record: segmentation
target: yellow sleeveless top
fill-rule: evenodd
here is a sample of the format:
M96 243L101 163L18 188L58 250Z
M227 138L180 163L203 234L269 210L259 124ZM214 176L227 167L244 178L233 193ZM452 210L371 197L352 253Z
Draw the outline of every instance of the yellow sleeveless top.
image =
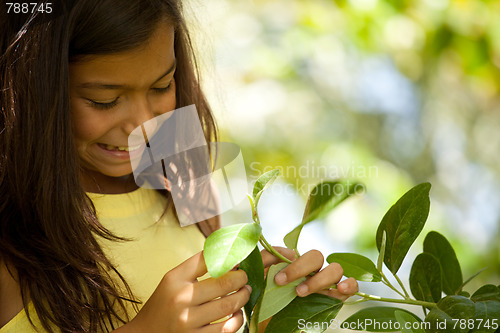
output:
M101 239L100 243L105 253L130 286L135 297L144 303L151 295L166 272L177 266L190 257L202 250L205 238L196 225L181 227L174 217L171 209L163 216L166 202L164 197L154 190L140 188L132 192L123 194L102 194L88 193L95 206L99 220L108 229L116 235L128 238L133 240L122 242L115 242ZM0 329L0 333L29 333L44 332L31 303L28 308L31 317L38 331L30 324L24 310L20 312L11 320ZM130 311L131 318L135 315L135 311Z

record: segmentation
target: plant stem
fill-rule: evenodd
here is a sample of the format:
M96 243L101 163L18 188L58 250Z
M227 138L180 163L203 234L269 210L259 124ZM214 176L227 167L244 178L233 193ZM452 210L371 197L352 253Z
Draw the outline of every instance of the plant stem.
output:
M389 283L384 280L382 280L383 285L384 284L391 289L397 293L402 297L405 298L405 295L398 290L396 289Z
M425 318L427 315L427 310L424 306L422 307Z
M259 224L260 226L260 221L257 211L256 207L252 207L252 217L255 223Z
M381 281L387 286L393 290L401 296L406 299L405 295L402 293L392 285L388 279L382 271L380 271L383 280Z
M260 235L259 241L261 244L267 251L283 261L288 263L292 263L292 261L285 257L280 253L273 248L265 238L263 234ZM252 200L250 200L252 207L252 217L255 222L256 223L260 225L260 220L257 211L257 206L255 205L254 204ZM249 198L251 199L250 195Z
M425 307L437 307L436 303L421 301L410 299L395 299L382 297L363 293L364 292L356 292L355 295L357 295L369 300L385 302L394 303L407 304L424 306Z
M260 225L260 220L259 220L257 211L255 203L252 197L248 193L247 196L249 200L251 206L252 214L252 218L254 221L256 223Z
M270 243L266 240L263 234L260 235L259 241L260 243L264 248L266 250L273 255L284 262L285 262L291 265L292 261L285 257L280 253L274 249ZM252 206L252 215L253 219L256 223L260 225L260 220L255 206L253 206L253 202L251 200ZM329 287L331 288L329 289L337 289L337 285L333 285ZM296 258L300 257L300 255L297 250L295 250L296 256ZM312 276L316 273L312 272L308 275Z
M477 276L489 267L486 267L482 269L469 278L464 282L463 283L459 288L458 291L461 291L466 284L468 283Z
M405 293L406 297L404 298L409 299L410 297L408 292L407 292L405 287L404 286L404 285L400 279L395 272L394 274L393 274L399 284L402 288L404 293Z
M289 263L289 264L293 262L292 261L285 257L280 253L273 248L267 241L263 235L261 235L259 241L261 244L267 251L283 261Z
M366 298L362 298L354 301L344 301L343 304L346 305L353 305L368 301L370 300Z
M255 210L252 214L252 219L253 217L254 222L260 225L260 220L256 211Z

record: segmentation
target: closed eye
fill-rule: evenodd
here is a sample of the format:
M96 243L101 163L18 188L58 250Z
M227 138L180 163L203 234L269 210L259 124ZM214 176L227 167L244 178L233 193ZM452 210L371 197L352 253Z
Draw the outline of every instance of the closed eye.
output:
M114 101L106 103L97 102L89 99L87 99L88 103L93 107L97 109L106 110L110 109L117 105L119 97L118 99L117 97Z
M161 88L152 88L152 89L155 93L162 94L167 92L171 89L173 80L168 84L168 86Z

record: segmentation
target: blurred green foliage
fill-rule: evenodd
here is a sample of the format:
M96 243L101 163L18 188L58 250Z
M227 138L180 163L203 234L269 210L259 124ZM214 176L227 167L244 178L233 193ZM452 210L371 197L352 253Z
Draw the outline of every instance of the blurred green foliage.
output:
M353 233L347 239L357 252L373 248L373 233L383 214L395 200L416 183L427 181L432 182L430 219L425 229L440 231L451 241L463 266L465 279L483 267L490 267L479 276L477 284L500 280L500 1L468 0L214 0L207 2L192 0L191 7L199 21L198 40L210 48L202 49L207 74L204 85L208 92L222 131L222 139L240 144L250 176L254 180L262 171L280 167L287 182L293 185L304 199L307 195L301 186L334 176L353 178L367 184L367 192L344 211L325 220L327 230L350 229Z

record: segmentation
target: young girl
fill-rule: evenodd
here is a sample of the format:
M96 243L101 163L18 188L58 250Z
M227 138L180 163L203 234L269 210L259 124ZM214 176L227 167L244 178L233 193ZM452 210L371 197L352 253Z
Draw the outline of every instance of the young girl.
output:
M105 332L115 330L122 332L235 332L244 324L241 309L248 299L250 292L245 273L240 270L231 271L221 277L200 279L207 271L201 250L206 236L219 227L216 218L180 228L169 192L138 188L133 179L127 139L131 131L149 119L181 107L195 104L208 143L217 139L214 120L200 87L197 69L179 0L77 0L39 2L47 10L26 14L10 12L3 6L0 24L0 108L0 332ZM327 287L340 281L343 269L335 263L322 269L323 257L317 250L305 254L276 276L277 284L285 284L314 271L321 271L297 287L299 297L318 292L343 299L357 291L357 283L351 279L343 280L334 291ZM262 254L266 268L277 260L264 250ZM292 259L294 254L285 249L279 250Z

